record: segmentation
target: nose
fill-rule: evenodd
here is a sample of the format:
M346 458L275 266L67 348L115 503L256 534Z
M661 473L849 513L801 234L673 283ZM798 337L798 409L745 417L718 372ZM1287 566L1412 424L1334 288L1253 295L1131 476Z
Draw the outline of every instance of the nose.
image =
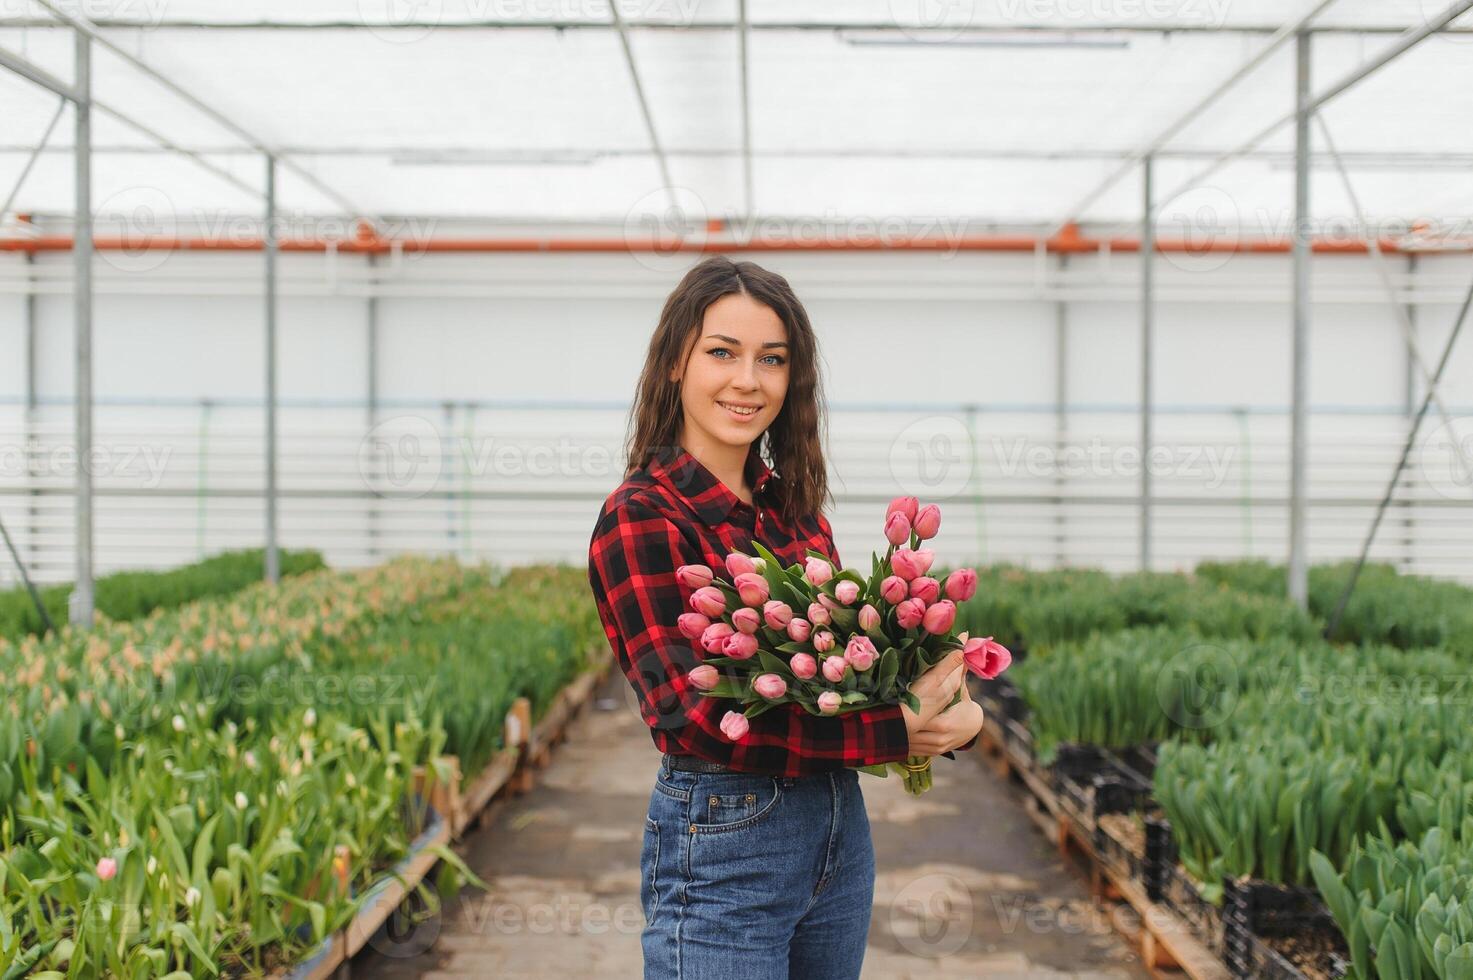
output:
M743 368L738 371L736 376L733 380L734 387L744 391L756 391L759 386L757 381L756 368L754 361L748 360Z

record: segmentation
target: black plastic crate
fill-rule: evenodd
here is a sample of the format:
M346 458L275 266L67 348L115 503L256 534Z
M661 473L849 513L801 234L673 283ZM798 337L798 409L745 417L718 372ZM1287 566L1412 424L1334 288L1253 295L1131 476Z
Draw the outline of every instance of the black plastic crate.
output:
M1319 938L1326 945L1344 947L1338 928L1316 889L1281 885L1260 880L1224 878L1224 929L1223 956L1230 973L1236 977L1272 977L1303 978L1305 974L1263 940L1270 938L1291 937ZM1344 957L1336 952L1330 952L1320 970L1333 976L1344 971Z
M1144 873L1144 883L1147 896L1151 901L1162 904L1182 919L1196 936L1215 952L1222 951L1224 926L1221 910L1202 896L1198 886L1179 864L1179 852L1168 820L1161 815L1146 816L1146 853Z

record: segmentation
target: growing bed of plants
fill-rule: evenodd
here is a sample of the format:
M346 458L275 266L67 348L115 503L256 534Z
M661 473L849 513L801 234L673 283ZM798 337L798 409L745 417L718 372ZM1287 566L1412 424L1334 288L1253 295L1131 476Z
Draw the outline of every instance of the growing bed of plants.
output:
M139 620L0 642L7 710L0 713L0 977L259 977L287 967L354 918L370 889L402 858L434 815L415 791L415 766L448 780L441 756L459 754L467 778L502 745L501 720L513 699L527 696L537 710L582 669L601 632L579 568L525 568L507 572L411 557L350 574L322 570L153 613ZM453 879L469 873L450 850L439 848Z
M1110 576L1084 571L1030 573L1010 566L990 569L965 615L1025 652L994 696L1023 727L1040 766L1054 765L1061 804L1093 824L1099 851L1149 879L1152 892L1211 935L1235 976L1473 978L1473 734L1469 674L1473 661L1473 591L1453 583L1399 575L1389 566L1368 567L1331 641L1321 636L1350 571L1348 564L1315 567L1307 616L1282 599L1284 570L1262 562L1204 564L1195 574ZM1149 791L1121 807L1121 755L1139 760L1124 771L1148 768ZM1151 822L1170 836L1161 867L1152 867ZM1097 806L1105 790L1115 804Z

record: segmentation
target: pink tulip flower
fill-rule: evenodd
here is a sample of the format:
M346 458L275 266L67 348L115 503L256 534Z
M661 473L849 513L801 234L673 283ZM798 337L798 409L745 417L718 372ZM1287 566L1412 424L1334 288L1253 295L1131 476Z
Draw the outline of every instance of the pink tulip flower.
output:
M963 658L967 668L970 672L985 679L994 679L1010 665L1012 657L1009 650L990 636L983 638L973 638L965 641Z
M897 604L908 597L907 580L895 575L885 577L881 584L881 595L884 600L892 605Z
M786 631L789 639L795 642L804 642L808 640L811 634L812 626L808 620L794 616L789 622Z
M792 656L789 662L789 666L795 676L801 679L806 680L815 676L818 670L818 665L816 660L812 655L804 653L797 653Z
M903 513L896 512L888 515L884 527L884 535L891 544L898 546L904 544L908 541L911 531L910 523Z
M750 659L758 650L758 641L753 635L737 632L726 638L722 647L722 653L726 656L741 660Z
M720 730L727 739L734 742L739 741L748 734L750 726L749 721L742 713L735 711L727 711L720 723Z
M913 524L918 514L919 502L915 496L901 496L893 499L887 507L886 516L887 520L893 513L899 513L906 517L907 522Z
M731 615L732 623L738 631L747 634L755 634L762 623L762 618L756 609L744 607L736 610Z
M833 649L835 645L835 637L831 632L824 630L819 630L814 635L812 640L815 651L822 653L827 652Z
M913 528L919 539L926 540L935 537L939 529L941 518L941 514L938 506L934 504L927 504L919 510L913 522Z
M904 629L912 629L921 624L927 607L921 599L908 598L899 603L895 609L898 624Z
M726 556L725 567L731 580L742 574L754 573L758 570L752 558L738 552L732 552Z
M753 690L762 697L769 700L775 700L784 696L787 691L787 686L783 678L774 673L764 673L755 678L753 682Z
M924 614L922 625L927 632L938 635L948 633L956 618L956 605L950 600L942 599L927 608Z
M927 574L934 561L935 553L932 549L924 548L914 550L914 559L920 568L920 574Z
M770 600L763 605L763 618L770 629L780 632L784 631L794 616L794 612L788 604L779 600Z
M917 552L907 548L900 548L891 556L891 567L895 575L908 582L917 577L924 574L926 570L917 557Z
M700 637L700 644L705 651L712 654L719 654L723 651L725 640L736 632L733 626L724 622L716 622L707 627Z
M858 617L858 624L861 629L867 631L873 630L878 628L881 622L881 617L877 609L871 604L866 603L859 612Z
M846 606L852 605L857 600L860 593L860 586L854 582L846 579L835 586L835 596L839 602Z
M978 580L975 570L968 568L956 569L948 575L945 585L945 597L956 602L963 602L969 600L976 592Z
M697 640L711 624L711 620L706 616L699 613L684 613L678 617L677 623L680 631L687 639Z
M725 598L721 590L713 586L705 586L698 589L691 594L689 602L693 610L714 620L725 612Z
M831 563L825 560L811 556L806 559L804 574L806 579L814 586L821 586L832 578L834 573Z
M691 685L699 690L706 691L712 690L720 680L720 674L716 667L708 664L701 664L689 671L687 676Z
M736 577L734 584L743 603L748 606L760 608L770 599L770 588L765 578L755 573L744 573Z
M859 672L868 670L874 663L879 654L873 642L866 636L855 634L850 639L845 649L844 658Z
M103 857L97 863L96 868L96 872L99 878L104 881L110 880L116 875L118 868L116 860L111 857Z
M832 683L840 683L843 679L848 663L843 654L825 658L822 662L821 668L825 679Z
M687 588L698 589L712 585L714 575L711 569L704 564L680 565L676 571L677 580Z
M940 584L935 578L927 576L919 576L909 582L909 593L911 598L919 598L928 606L936 602L940 597Z
M826 691L819 694L817 698L817 706L823 715L831 715L836 714L842 703L842 697L838 692L832 691Z
M829 625L831 622L831 617L827 608L821 602L814 602L809 605L807 612L807 616L810 622L815 625Z

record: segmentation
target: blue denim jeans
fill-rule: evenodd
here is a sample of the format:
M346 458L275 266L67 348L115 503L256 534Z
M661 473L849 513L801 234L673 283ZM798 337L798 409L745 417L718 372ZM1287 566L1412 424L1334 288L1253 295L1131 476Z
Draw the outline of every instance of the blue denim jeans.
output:
M859 977L866 946L874 891L875 865L870 826L854 769L794 778L738 773L695 773L669 769L662 759L650 800L641 853L641 896L646 922L642 935L645 980L833 980Z

